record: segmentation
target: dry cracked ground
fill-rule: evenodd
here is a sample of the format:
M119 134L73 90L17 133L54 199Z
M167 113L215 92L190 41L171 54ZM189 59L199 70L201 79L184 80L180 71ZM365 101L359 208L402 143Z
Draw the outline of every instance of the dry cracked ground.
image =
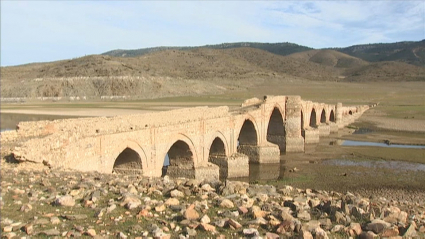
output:
M318 238L425 238L425 201L391 200L378 196L366 198L356 194L307 189L299 189L289 186L276 187L271 185L250 184L236 181L200 181L195 179L149 178L134 176L67 171L58 171L47 169L25 169L2 161L1 176L1 222L2 238L52 238L75 237L114 238Z

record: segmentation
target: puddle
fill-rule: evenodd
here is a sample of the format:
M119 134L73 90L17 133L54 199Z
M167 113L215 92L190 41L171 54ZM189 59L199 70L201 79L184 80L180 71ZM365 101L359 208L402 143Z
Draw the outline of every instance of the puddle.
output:
M390 144L382 143L363 141L357 141L347 140L343 140L341 144L339 145L346 146L368 146L379 147L398 148L407 148L424 149L425 147L424 145L412 145Z
M387 161L383 160L365 161L355 161L351 160L335 159L329 159L331 160L326 160L321 163L326 165L343 166L360 166L370 168L381 168L398 170L411 171L425 171L425 164L415 163L406 162L400 161Z

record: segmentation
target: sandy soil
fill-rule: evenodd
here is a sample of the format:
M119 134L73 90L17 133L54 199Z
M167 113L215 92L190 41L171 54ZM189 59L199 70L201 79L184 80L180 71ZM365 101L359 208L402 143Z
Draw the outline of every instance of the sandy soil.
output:
M12 109L8 110L1 110L1 113L27 114L40 115L51 115L72 116L88 116L92 117L101 116L110 116L121 115L136 114L153 112L156 110L144 110L122 109L103 109L99 108L93 109L89 108L81 109L67 109L54 109L50 110L42 109L35 109L31 110L27 109L13 110Z
M391 130L401 131L418 132L425 132L425 121L423 120L407 119L398 119L388 118L378 117L374 117L368 116L370 117L363 117L363 121L367 121L377 125L378 128L381 128Z

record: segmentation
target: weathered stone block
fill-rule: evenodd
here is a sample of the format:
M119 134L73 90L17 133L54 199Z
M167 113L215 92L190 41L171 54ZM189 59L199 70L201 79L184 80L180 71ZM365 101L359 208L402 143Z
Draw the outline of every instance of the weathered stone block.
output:
M330 133L337 133L338 131L338 125L336 123L332 122L329 124L330 128Z
M319 135L320 137L329 136L330 132L330 126L326 124L322 124L318 126L319 131Z
M238 152L242 153L248 156L249 158L249 162L252 163L279 163L280 161L280 153L279 146L270 143L270 144L260 146L250 145L240 145L238 149Z
M286 150L286 136L274 135L268 135L267 138L267 140L271 143L278 145L280 152L280 154L284 154L284 153Z
M286 145L286 153L304 152L304 138L300 136L299 137L293 138L287 138Z
M212 163L207 163L207 165L205 166L199 166L195 168L194 173L194 178L201 180L207 179L210 180L216 179L217 181L219 178L219 167L216 165Z
M319 129L315 128L310 128L305 130L305 144L308 144L319 143Z

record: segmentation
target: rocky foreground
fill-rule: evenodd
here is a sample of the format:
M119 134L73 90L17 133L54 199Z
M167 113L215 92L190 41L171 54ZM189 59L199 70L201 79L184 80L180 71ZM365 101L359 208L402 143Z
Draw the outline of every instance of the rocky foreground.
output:
M143 177L69 171L35 170L28 170L7 166L2 161L1 180L1 238L58 237L134 238L315 238L418 238L425 237L425 202L406 202L391 201L379 196L366 198L349 193L318 191L311 189L299 189L288 186L278 188L268 185L249 184L242 182L201 181L192 179L148 178Z

